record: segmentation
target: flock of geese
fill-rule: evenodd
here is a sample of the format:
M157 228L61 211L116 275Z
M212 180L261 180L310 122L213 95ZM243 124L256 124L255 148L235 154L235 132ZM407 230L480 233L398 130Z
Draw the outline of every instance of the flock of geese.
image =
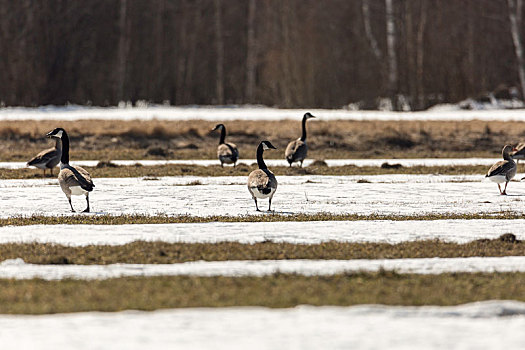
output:
M87 206L83 212L90 212L89 195L95 186L89 173L80 166L69 165L69 136L63 128L57 128L46 134L46 137L56 139L55 147L43 151L27 162L27 166L33 166L43 170L44 176L48 168L53 175L53 168L60 164L60 171L58 175L59 185L67 198L72 212L75 212L71 199L71 195L85 195ZM277 188L277 180L274 175L265 164L263 157L263 150L278 149L266 140L259 143L256 153L258 168L250 173L248 177L248 190L255 202L256 210L260 212L257 199L269 199L268 211L271 211L271 202ZM315 118L312 114L306 113L302 120L302 136L298 139L290 142L286 148L285 157L291 167L293 163L300 162L300 167L307 156L306 131L306 121L311 118ZM235 167L240 154L235 144L226 142L226 128L223 124L219 124L211 131L220 130L221 133L217 153L222 168L223 164L231 164Z
M69 164L69 136L63 128L57 128L46 134L46 137L55 139L55 147L43 151L30 160L26 165L37 167L45 172L48 168L53 175L53 168L60 163L60 171L58 175L59 185L67 198L72 212L75 212L71 200L71 195L85 195L87 206L83 212L90 212L89 195L95 186L89 173L80 166L73 166ZM266 140L260 142L257 148L256 153L258 168L249 174L247 183L249 192L255 202L256 210L260 212L257 199L269 199L268 211L271 211L271 202L277 188L278 183L274 174L269 170L264 161L263 154L265 150L278 149ZM502 152L503 160L496 163L490 168L485 177L497 184L500 194L505 196L508 183L516 175L517 165L514 159L525 159L525 144L521 144L516 148L510 145L504 145ZM307 155L306 133L306 120L316 117L309 113L305 113L302 119L302 133L301 137L289 143L285 152L285 158L291 167L293 163L299 162L301 167ZM234 168L239 158L239 151L235 144L226 142L226 128L224 124L219 124L211 131L220 130L220 137L217 155L222 167L225 164L232 164ZM501 188L502 183L506 183L502 192Z

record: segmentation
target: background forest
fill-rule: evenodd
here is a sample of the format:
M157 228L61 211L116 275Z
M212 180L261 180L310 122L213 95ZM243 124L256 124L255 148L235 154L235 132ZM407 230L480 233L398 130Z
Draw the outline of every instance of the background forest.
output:
M338 108L360 101L360 108L376 108L378 97L393 97L393 109L400 108L399 101L413 110L424 109L436 103L453 102L493 91L521 98L525 84L523 48L523 0L231 0L19 0L0 0L0 101L5 105L37 106L51 104L116 105L121 101L163 103L174 105L259 104L281 107L305 107Z

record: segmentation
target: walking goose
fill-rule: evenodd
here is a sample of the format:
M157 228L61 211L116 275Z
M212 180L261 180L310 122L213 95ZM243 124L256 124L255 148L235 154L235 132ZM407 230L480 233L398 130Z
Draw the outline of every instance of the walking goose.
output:
M274 194L277 188L277 181L274 175L267 167L263 159L263 150L276 149L269 141L263 141L258 145L256 154L257 156L257 161L259 168L250 173L248 179L248 189L254 200L256 205L256 210L260 211L258 207L257 198L269 198L269 207L268 211L271 211L271 202Z
M510 154L517 149L509 145L505 145L502 151L502 155L504 160L496 163L490 168L486 176L492 181L497 183L501 195L507 195L506 190L508 183L516 174L517 166ZM505 182L505 187L502 193L501 189L500 184Z
M217 124L212 131L216 130L221 129L221 133L220 138L219 145L217 149L217 154L219 159L221 163L222 168L224 163L228 164L232 164L236 167L236 163L239 157L239 153L236 145L232 143L225 143L226 129L224 124Z
M63 147L60 165L60 172L58 175L58 179L61 189L65 194L69 202L72 212L75 212L71 200L71 195L85 195L87 204L87 208L83 212L90 212L89 194L93 189L95 187L89 173L84 169L78 166L71 166L69 163L69 138L66 132L63 128L57 128L47 134L46 137L61 139Z
M53 173L53 168L57 166L60 161L62 153L62 145L61 140L57 138L56 140L55 147L47 149L37 154L37 155L27 162L27 166L33 166L40 169L43 169L43 176L45 176L46 169L50 169L52 177Z
M302 168L303 162L307 155L306 132L306 121L311 118L315 118L316 117L309 113L309 112L303 115L302 122L302 136L298 139L290 142L287 147L285 151L285 157L291 167L293 162L300 162L300 166Z

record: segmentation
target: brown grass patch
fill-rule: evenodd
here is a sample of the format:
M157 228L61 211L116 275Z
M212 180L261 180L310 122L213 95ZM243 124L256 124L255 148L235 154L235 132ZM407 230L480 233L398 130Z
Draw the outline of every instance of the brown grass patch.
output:
M436 157L499 157L502 146L507 143L523 142L524 128L521 122L447 121L329 121L316 120L308 124L309 136L309 156L314 159L349 158L413 158ZM0 121L0 161L26 161L51 143L43 135L58 126L64 127L70 133L72 150L71 159L83 160L90 159L160 159L167 157L178 159L215 159L219 133L210 131L217 122L200 120L184 121L171 121L153 120L149 121L83 120L77 121ZM263 139L270 139L280 150L266 153L268 158L284 158L284 151L288 142L300 136L300 115L297 120L267 121L231 121L225 123L228 129L228 140L237 144L242 158L254 158L256 145ZM145 153L149 147L158 147L170 151L162 155Z
M92 245L80 247L72 247L60 245L36 243L24 244L0 244L0 260L20 258L29 263L40 264L80 264L84 265L126 263L167 264L201 260L210 261L243 260L306 259L389 259L412 258L430 258L434 257L449 258L484 256L525 256L525 243L521 241L508 242L502 239L494 240L480 240L464 244L450 243L438 241L425 241L405 242L397 244L375 243L355 243L329 242L318 244L299 244L266 242L251 244L244 244L236 242L196 243L134 242L120 246L100 245Z
M408 305L453 305L486 300L514 300L525 301L525 273L448 274L432 275L397 274L392 272L358 273L330 276L309 277L305 276L280 274L262 277L189 277L185 276L138 278L125 278L89 281L75 280L53 281L35 280L0 280L0 314L39 314L92 311L153 310L166 308L201 307L258 306L277 308L287 308L303 304L318 305L337 305L344 306L362 304Z

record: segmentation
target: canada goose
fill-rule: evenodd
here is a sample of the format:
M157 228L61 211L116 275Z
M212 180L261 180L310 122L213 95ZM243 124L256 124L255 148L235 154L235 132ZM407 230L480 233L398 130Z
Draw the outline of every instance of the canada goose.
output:
M63 147L60 165L60 171L58 175L59 184L68 199L72 212L75 212L71 200L71 195L85 195L87 204L87 208L83 212L90 212L89 198L89 194L93 189L94 185L89 173L84 169L78 166L71 166L69 163L69 138L66 132L63 128L57 128L45 135L48 137L61 139Z
M308 112L303 116L302 121L302 136L298 139L290 142L287 147L285 151L285 157L291 167L293 162L300 162L300 166L302 168L303 162L307 155L306 132L306 121L311 118L316 118Z
M236 164L239 157L239 153L236 145L232 143L225 143L226 129L224 124L217 124L212 131L216 130L221 129L221 133L220 138L219 145L217 149L217 154L219 159L221 163L222 168L224 163L229 164L233 164L235 168Z
M517 161L518 164L520 159L525 159L525 143L519 143L516 147L515 149L517 150L513 151L511 155L514 160L518 160Z
M61 140L57 138L56 140L55 147L47 149L37 154L37 155L27 162L27 166L33 166L43 170L43 176L45 176L46 169L50 169L52 176L53 174L53 168L57 166L60 160L62 153L62 144Z
M515 176L517 168L516 164L510 155L511 152L516 151L516 148L509 145L505 145L502 151L502 155L504 160L496 163L490 168L486 176L492 181L497 183L501 195L506 195L506 189L509 181ZM505 182L505 187L503 191L501 191L500 184Z
M277 181L274 175L267 167L263 159L263 150L276 149L269 141L263 141L258 145L256 154L257 156L257 161L259 168L250 173L248 179L248 189L254 200L256 205L256 210L260 211L258 207L257 198L269 198L269 212L271 209L271 202L274 194L277 188Z

